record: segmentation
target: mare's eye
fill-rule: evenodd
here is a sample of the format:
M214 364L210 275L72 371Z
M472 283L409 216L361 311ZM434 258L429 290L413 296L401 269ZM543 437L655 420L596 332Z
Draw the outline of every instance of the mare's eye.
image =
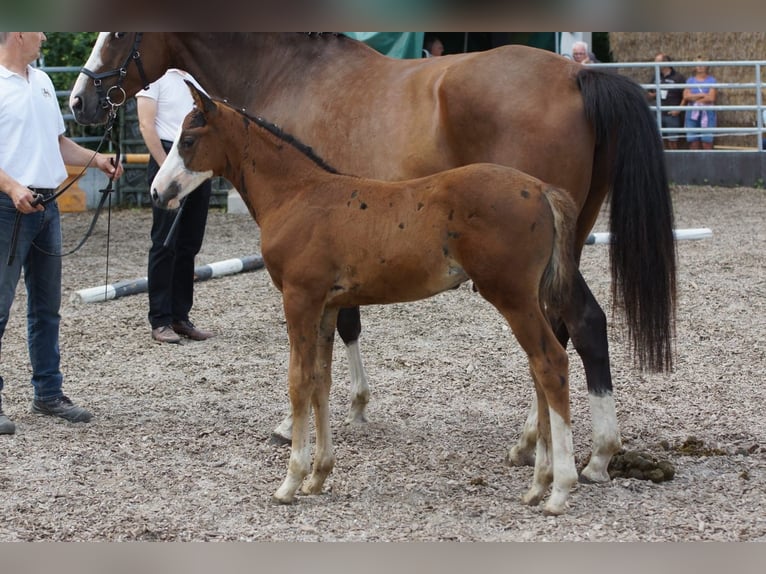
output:
M192 147L194 143L194 138L191 136L182 136L179 142L179 148L184 150L188 149Z
M116 39L120 39L124 37L126 33L124 32L115 32L114 34L114 38Z

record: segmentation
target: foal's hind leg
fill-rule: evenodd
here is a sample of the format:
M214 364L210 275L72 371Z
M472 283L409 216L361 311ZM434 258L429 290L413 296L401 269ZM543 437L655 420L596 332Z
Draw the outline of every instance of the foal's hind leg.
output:
M573 345L583 363L588 389L592 423L592 450L590 460L580 475L581 482L609 482L607 468L612 456L620 449L621 443L613 398L605 315L579 271L573 286L571 299L565 313L565 321L554 320L556 335L562 346L566 347L571 331ZM518 442L508 451L507 462L515 466L534 465L535 455L538 405L534 398Z
M370 391L359 348L359 337L361 333L361 323L359 307L339 309L337 323L337 329L346 346L351 382L351 404L349 412L345 420L345 424L360 423L367 423L367 417L365 411L370 395Z
M621 442L615 407L609 360L606 317L582 276L578 271L573 287L571 299L562 314L565 326L559 329L559 341L569 333L575 348L583 363L588 389L592 423L592 448L589 462L580 475L581 482L606 482L610 480L607 470L608 465L612 457L621 447Z
M527 354L539 401L537 444L533 483L522 499L526 504L538 504L552 480L552 491L544 506L544 513L556 515L565 512L569 492L578 479L574 461L573 444L570 420L568 377L568 359L566 351L558 342L537 301L531 300L503 312L520 344Z

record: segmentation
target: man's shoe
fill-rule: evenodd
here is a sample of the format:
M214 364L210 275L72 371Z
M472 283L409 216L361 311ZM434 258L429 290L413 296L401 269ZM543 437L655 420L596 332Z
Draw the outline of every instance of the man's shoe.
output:
M195 327L190 321L186 320L187 321L173 322L172 326L173 331L179 335L182 335L196 341L200 341L208 339L215 336L214 332L201 330Z
M180 343L181 337L169 326L165 325L152 330L152 338L156 341L163 343Z
M62 395L54 399L43 401L39 399L34 399L32 403L31 412L37 414L59 417L72 422L89 422L92 418L92 414L84 408L74 405L68 397Z
M15 434L15 424L3 413L2 406L2 399L0 396L0 434Z

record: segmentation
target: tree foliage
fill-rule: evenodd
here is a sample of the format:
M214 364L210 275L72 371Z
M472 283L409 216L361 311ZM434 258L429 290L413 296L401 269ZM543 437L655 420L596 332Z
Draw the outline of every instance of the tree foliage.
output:
M97 37L98 32L80 32L76 33L64 32L51 32L46 34L47 39L42 48L42 63L46 66L72 66L79 67L83 66L91 51ZM56 90L67 90L71 88L77 76L76 72L70 73L56 73L52 77Z

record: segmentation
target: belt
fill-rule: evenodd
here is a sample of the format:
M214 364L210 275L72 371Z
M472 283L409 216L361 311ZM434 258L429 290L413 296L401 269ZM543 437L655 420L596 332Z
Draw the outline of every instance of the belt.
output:
M29 186L28 188L35 193L44 197L49 197L55 194L56 189L52 188L38 188Z

